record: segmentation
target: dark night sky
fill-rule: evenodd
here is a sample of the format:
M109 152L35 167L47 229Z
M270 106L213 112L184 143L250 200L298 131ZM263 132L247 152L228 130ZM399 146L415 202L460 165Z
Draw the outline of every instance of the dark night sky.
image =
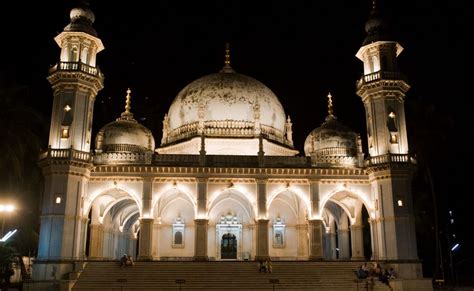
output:
M330 90L334 98L335 113L341 121L365 137L364 109L361 100L355 93L355 82L362 74L362 64L355 56L365 36L364 25L372 5L369 0L309 1L90 1L96 16L95 27L106 49L98 55L98 64L105 75L105 88L97 97L94 120L95 130L118 117L123 110L126 87L132 87L132 113L153 131L157 144L161 137L162 118L176 94L188 83L204 75L219 71L223 64L225 42L231 42L232 67L238 72L254 77L272 89L279 98L287 114L292 116L296 147L302 153L304 140L308 133L322 123L326 114L326 95ZM411 149L416 147L412 141L423 139L418 134L426 125L433 134L419 145L428 149L443 214L451 206L466 223L459 229L473 229L467 223L467 211L462 207L470 193L460 190L467 185L467 168L472 162L470 151L472 147L471 124L472 107L467 101L464 90L464 34L465 18L472 14L470 9L466 9L462 0L447 1L413 0L384 0L381 5L394 31L394 37L405 49L399 59L401 71L407 76L412 87L407 96L407 105L429 113L428 119L414 109L407 111ZM5 10L1 21L3 38L1 67L7 79L28 87L30 104L49 119L52 103L52 93L46 78L48 67L59 59L59 49L53 39L68 23L72 1L14 1L9 11Z

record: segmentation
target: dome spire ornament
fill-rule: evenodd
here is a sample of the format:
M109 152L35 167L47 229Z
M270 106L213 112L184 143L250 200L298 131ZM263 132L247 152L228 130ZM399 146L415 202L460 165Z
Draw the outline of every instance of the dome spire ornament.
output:
M225 55L224 66L222 70L219 72L224 73L232 73L236 72L232 69L231 65L230 54L230 44L228 41L225 46Z
M133 115L130 110L131 108L131 91L129 87L126 92L127 92L126 99L125 110L121 115L120 120L130 120L130 121L134 120Z
M333 119L336 119L336 116L334 116L333 111L333 102L331 93L329 92L327 96L328 100L328 116L326 117L326 121Z

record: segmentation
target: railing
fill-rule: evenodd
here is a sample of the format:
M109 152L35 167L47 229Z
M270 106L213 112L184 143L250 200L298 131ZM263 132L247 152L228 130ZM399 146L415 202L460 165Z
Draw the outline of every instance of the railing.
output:
M56 65L50 68L49 73L51 74L57 71L80 71L88 74L94 76L98 77L103 78L103 74L100 72L99 68L91 66L88 65L80 62L58 62Z
M146 148L141 146L125 144L114 144L112 145L108 145L104 146L104 152L143 152L150 151Z
M211 137L229 136L238 137L255 137L256 133L253 122L243 121L221 120L223 121L205 121L203 130L205 135ZM199 122L195 122L183 125L171 131L167 138L166 143L172 143L176 141L194 137L199 135ZM281 131L271 126L261 125L261 132L262 136L274 141L291 146L292 144L286 139Z
M40 154L40 159L50 158L55 159L73 160L86 162L90 162L91 160L91 155L89 152L85 152L72 149L51 149L51 148L46 151Z
M199 162L199 155L183 155L163 154L153 155L153 163L157 165L167 165L174 164L197 165Z
M96 154L94 157L94 163L97 164L151 164L153 154L150 150L149 152L112 152Z
M415 163L415 159L411 158L409 154L388 154L370 157L369 158L365 160L365 166L371 166L380 164L397 163Z
M352 157L356 156L356 154L355 150L346 148L347 147L329 147L331 148L327 148L321 149L316 151L315 154L317 157L326 156L335 156Z
M258 167L259 165L258 156L230 155L206 155L206 166L213 167ZM159 154L153 156L153 165L170 165L191 166L195 166L199 165L199 155L183 155L163 154ZM265 166L274 167L301 167L310 166L310 161L309 157L289 156L264 156L264 160Z
M363 76L356 82L357 86L358 87L363 86L362 85L376 81L383 79L390 80L401 80L406 81L405 77L402 73L398 72L390 71L376 71L378 72L371 73Z

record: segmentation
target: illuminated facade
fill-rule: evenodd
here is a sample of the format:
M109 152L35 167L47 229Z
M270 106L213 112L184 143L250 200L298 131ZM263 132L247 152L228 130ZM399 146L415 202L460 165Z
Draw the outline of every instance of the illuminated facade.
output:
M357 84L357 93L365 104L369 151L365 160L360 136L339 122L333 112L332 96L328 96L328 115L324 123L309 134L304 146L305 155L299 155L293 146L292 122L274 93L259 81L232 70L228 47L224 67L220 72L205 76L189 84L178 94L164 118L161 145L156 147L152 132L135 120L132 111L132 92L128 89L125 101L125 110L118 119L106 125L92 138L91 128L95 95L103 88L103 76L96 64L96 55L104 48L93 27L94 15L87 6L71 10L71 22L55 39L61 49L60 62L51 69L48 79L53 86L54 98L48 151L40 159L45 179L38 258L34 269L35 280L49 280L63 277L72 270L75 261L117 259L124 253L137 254L137 260L257 260L269 257L281 260L364 260L367 255L374 260L390 260L402 278L411 279L421 278L421 266L418 261L410 181L414 163L408 154L404 108L405 92L409 89L396 64L396 58L403 48L383 34L384 25L373 10L366 27L368 36L356 56L363 61L364 72ZM364 253L364 241L371 245ZM405 268L397 268L403 260ZM364 226L370 229L364 236Z

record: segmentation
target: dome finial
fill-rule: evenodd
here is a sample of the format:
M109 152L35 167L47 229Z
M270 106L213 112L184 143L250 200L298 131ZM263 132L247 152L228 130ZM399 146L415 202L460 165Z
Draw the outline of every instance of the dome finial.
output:
M333 106L333 102L331 93L329 92L327 96L328 100L328 116L324 119L327 121L333 120L337 119L335 115L334 117Z
M228 41L225 46L225 55L224 66L222 70L219 72L224 73L232 73L236 72L232 69L231 65L230 56L230 44Z
M131 105L131 91L129 87L126 92L127 92L126 100L125 113L130 113Z
M231 62L230 61L230 44L231 43L227 42L225 48L226 46L225 55L225 66L230 66Z
M126 92L127 93L126 97L125 110L121 115L120 119L123 120L134 120L133 117L133 113L131 113L131 90L129 87Z
M327 96L328 100L328 114L331 116L333 116L333 105L332 96L330 92L329 92Z

